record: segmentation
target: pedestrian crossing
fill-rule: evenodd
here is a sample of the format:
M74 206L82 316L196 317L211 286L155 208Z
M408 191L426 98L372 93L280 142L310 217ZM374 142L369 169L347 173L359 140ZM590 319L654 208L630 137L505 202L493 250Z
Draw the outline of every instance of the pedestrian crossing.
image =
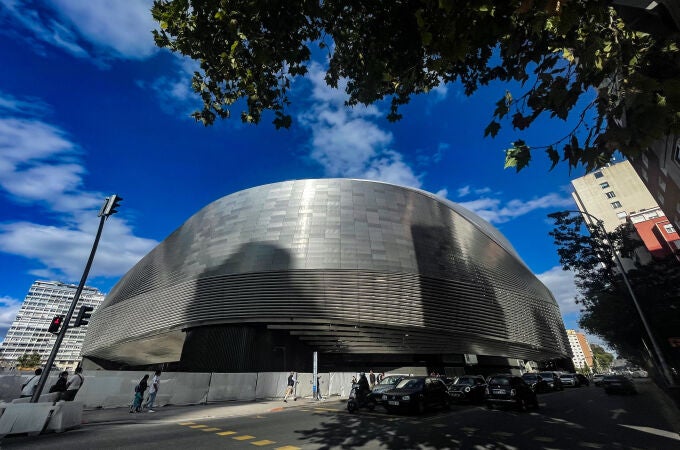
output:
M301 450L300 447L289 445L274 447L277 442L269 439L259 439L255 436L233 430L227 430L217 427L212 427L207 425L194 422L181 422L177 424L198 431L214 433L217 436L243 442L247 442L257 447L265 448L270 447L274 450Z

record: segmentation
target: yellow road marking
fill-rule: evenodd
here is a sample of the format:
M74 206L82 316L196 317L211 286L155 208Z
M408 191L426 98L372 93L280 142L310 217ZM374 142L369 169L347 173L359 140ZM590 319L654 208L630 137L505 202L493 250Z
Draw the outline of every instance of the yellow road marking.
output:
M212 428L205 428L200 431L208 432L211 432L220 430L220 428L216 428L214 427Z
M208 425L204 425L200 424L202 425L193 425L189 427L192 428L197 429L200 428L206 428L207 426Z
M189 425L193 425L196 423L194 422L182 422L184 423L179 423L179 425L185 426Z
M226 436L236 434L238 433L234 431L223 431L225 432L216 433L217 435Z
M247 435L243 435L239 436L236 436L231 439L242 441L253 439L255 439L255 436Z
M260 446L269 445L275 443L275 441L267 440L260 440L262 441L251 442L252 445Z

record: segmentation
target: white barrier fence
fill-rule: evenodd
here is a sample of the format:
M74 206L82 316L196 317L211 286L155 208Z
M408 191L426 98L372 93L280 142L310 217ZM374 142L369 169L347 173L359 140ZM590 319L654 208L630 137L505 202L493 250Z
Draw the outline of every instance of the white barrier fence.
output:
M155 401L155 405L180 405L227 401L252 401L262 399L275 399L283 397L286 389L289 372L229 373L204 373L162 372L160 387ZM121 407L128 406L132 403L135 387L145 374L149 374L149 383L154 372L130 371L88 371L84 373L85 380L75 399L83 404L86 409ZM346 398L351 388L351 379L356 373L334 373L319 373L319 391L323 397L334 396ZM21 386L33 375L0 375L0 401L10 402L20 396ZM297 373L296 397L312 397L312 373ZM46 393L57 380L57 371L47 379L43 393Z

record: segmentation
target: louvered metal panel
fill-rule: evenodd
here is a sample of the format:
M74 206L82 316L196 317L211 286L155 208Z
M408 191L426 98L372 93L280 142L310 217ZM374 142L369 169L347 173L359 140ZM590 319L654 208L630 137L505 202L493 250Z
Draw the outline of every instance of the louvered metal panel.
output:
M381 353L419 352L437 354L470 353L532 359L567 357L570 349L558 307L549 290L533 275L503 236L494 227L464 208L420 190L364 180L325 179L292 181L257 187L229 195L206 206L149 253L116 284L90 323L82 354L98 359L124 362L135 360L127 344L169 332L205 326L255 324L286 332L318 351L341 353Z

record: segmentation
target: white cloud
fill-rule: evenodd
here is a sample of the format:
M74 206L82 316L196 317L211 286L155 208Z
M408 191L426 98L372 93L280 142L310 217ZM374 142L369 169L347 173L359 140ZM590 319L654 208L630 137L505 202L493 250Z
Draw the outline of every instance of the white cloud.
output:
M76 57L87 58L100 57L104 59L145 59L157 51L151 32L157 25L150 12L153 2L149 0L128 1L110 0L85 1L79 0L53 0L37 5L32 2L17 0L1 0L6 13L15 24L19 24L31 33L27 36L21 36L32 42L37 52L43 53L46 45L60 48Z
M434 194L442 198L447 199L448 197L448 190L445 188L443 188L441 189Z
M139 80L137 84L140 88L152 90L156 95L158 99L162 110L169 114L178 114L183 115L189 118L194 111L201 110L203 106L201 99L192 89L192 79L194 72L200 70L200 64L196 61L184 56L175 55L174 61L175 65L175 71L169 75L162 76L151 82Z
M9 328L15 319L17 313L21 307L22 301L6 296L2 296L4 297L0 297L0 330Z
M104 199L104 194L84 190L82 175L87 171L79 158L81 151L68 137L64 131L35 117L7 117L0 120L0 188L9 194L9 198L17 203L44 209L52 213L50 217L58 223L50 225L20 221L5 220L0 226L0 251L24 257L36 261L39 265L31 273L42 276L70 281L78 281L90 252L99 221L96 214ZM123 220L114 217L109 219L92 268L92 276L120 276L156 245L156 241L135 236L130 226ZM21 102L0 93L0 105L11 105L6 110L15 111Z
M312 82L311 96L312 102L310 108L299 116L300 123L311 131L311 146L310 157L323 166L326 176L363 178L399 184L414 187L421 187L420 176L403 160L403 155L389 148L393 141L393 135L379 127L372 119L381 116L376 106L364 106L346 107L344 103L347 97L342 88L342 81L339 89L331 89L324 80L324 72L318 64L313 64L310 68L308 79Z
M576 313L580 311L580 306L574 302L578 294L574 280L574 272L563 270L561 266L555 266L547 271L536 275L540 281L548 287L559 304L562 314Z
M564 207L573 207L573 198L564 196L554 193L550 193L543 196L526 201L524 200L514 199L504 203L498 198L483 197L478 199L466 202L460 202L460 205L474 212L491 223L503 223L518 217L540 209L552 209ZM467 195L469 187L465 187L457 192Z

